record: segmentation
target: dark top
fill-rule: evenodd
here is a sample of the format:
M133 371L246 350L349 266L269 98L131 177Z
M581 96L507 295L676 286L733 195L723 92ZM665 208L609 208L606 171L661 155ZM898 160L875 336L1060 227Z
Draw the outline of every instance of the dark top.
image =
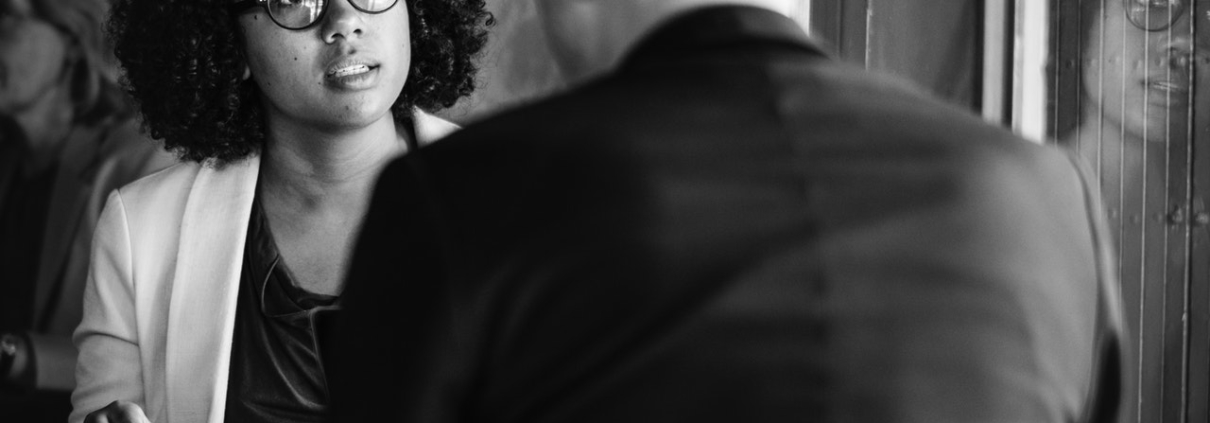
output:
M290 271L281 260L259 200L254 200L248 232L240 283L230 367L225 421L244 423L268 422L276 423L323 422L328 404L327 382L321 359L316 328L339 309L338 297L312 293L296 285Z
M31 175L20 165L23 161L0 167L0 181L8 181L5 187L0 187L0 293L0 331L29 330L34 322L32 314L33 294L38 271L39 256L42 246L51 193L57 166L50 166ZM24 150L15 144L0 146L0 154L13 154L19 157L24 156Z
M563 93L488 118L393 162L382 172L349 268L335 352L332 407L340 422L474 423L751 422L1005 422L1112 421L1112 414L1081 420L1089 404L1119 405L1111 383L1102 402L1085 400L1096 377L1123 373L1109 349L1122 339L1120 320L1095 321L1116 300L1110 250L1095 199L1095 186L1080 178L1072 159L1049 147L1034 144L898 81L879 77L822 55L795 22L775 12L745 7L716 7L685 13L650 32L613 72Z

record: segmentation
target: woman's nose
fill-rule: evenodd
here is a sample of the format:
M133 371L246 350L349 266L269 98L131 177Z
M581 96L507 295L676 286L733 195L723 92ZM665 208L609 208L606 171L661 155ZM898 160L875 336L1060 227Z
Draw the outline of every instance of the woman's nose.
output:
M1167 31L1148 34L1152 41L1146 44L1152 50L1147 53L1148 61L1154 66L1167 66L1173 69L1187 69L1192 63L1194 48L1194 43L1192 35L1180 31L1179 27L1174 27Z
M323 23L323 37L325 42L333 43L340 39L346 39L357 36L361 36L364 31L365 25L364 14L352 6L349 0L326 0L332 3L328 5L329 9Z
M1179 32L1171 32L1161 35L1162 45L1169 50L1191 52L1194 47L1194 39L1193 34L1188 31L1183 31Z

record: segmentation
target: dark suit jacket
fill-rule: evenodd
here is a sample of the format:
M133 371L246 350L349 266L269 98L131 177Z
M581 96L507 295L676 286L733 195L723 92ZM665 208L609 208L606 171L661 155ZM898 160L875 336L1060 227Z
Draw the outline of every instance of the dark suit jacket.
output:
M1026 141L903 84L835 62L815 48L793 21L760 8L722 7L698 10L664 25L637 46L616 72L563 95L489 119L394 163L383 173L353 261L332 371L334 402L338 421L475 422L627 422L644 421L1049 422L1109 419L1116 408L1121 365L1116 346L1122 335L1096 196L1067 155Z

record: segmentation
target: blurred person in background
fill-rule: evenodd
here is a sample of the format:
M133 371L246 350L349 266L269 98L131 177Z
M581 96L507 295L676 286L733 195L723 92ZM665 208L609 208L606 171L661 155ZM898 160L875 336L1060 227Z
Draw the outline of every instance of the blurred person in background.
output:
M158 150L157 144L139 134L125 96L117 84L101 25L109 4L104 0L0 0L0 408L8 421L63 421L70 409L67 394L73 388L76 351L68 338L81 319L81 298L86 277L92 236L105 196L114 189L171 163L171 156Z
M1169 360L1170 350L1179 355L1189 348L1178 334L1182 318L1168 314L1169 304L1185 303L1183 292L1177 301L1164 276L1173 272L1171 257L1182 255L1169 251L1166 242L1182 226L1198 233L1198 217L1201 202L1195 175L1201 173L1199 159L1210 136L1206 118L1210 109L1210 40L1210 0L1074 0L1063 4L1072 9L1058 14L1055 29L1060 32L1049 70L1054 77L1052 110L1058 144L1076 153L1084 166L1094 174L1108 212L1121 279L1120 291L1127 305L1126 317L1132 337L1127 343L1129 354L1134 359L1124 412L1138 421L1158 421L1169 412L1167 399L1184 395L1169 387L1181 380L1166 372L1180 360ZM1188 259L1195 263L1204 260L1193 255Z
M1151 147L1155 153L1151 157L1162 158L1166 143L1183 144L1190 139L1191 110L1210 111L1210 96L1200 93L1210 87L1210 72L1197 72L1196 66L1210 60L1210 44L1205 36L1194 36L1193 27L1210 27L1210 0L1149 1L1129 0L1086 0L1081 2L1081 22L1088 22L1082 41L1083 65L1079 74L1082 98L1078 126L1064 130L1058 136L1063 144L1075 150L1091 167L1106 160L1101 154L1120 154L1125 157L1143 157L1142 150ZM1143 166L1127 166L1122 181L1138 181L1142 179ZM1159 181L1166 177L1164 166L1151 166L1155 174L1147 176ZM1142 192L1126 193L1132 198L1138 198ZM1200 95L1191 95L1198 86Z
M795 0L538 0L542 19L558 64L576 88L470 125L442 142L391 163L383 172L355 251L334 353L333 406L338 422L755 422L820 421L871 422L1114 422L1120 405L1123 371L1121 306L1098 192L1066 152L1026 141L904 83L830 59L786 14Z
M327 321L339 314L347 257L380 169L393 158L439 139L457 127L428 113L449 106L472 91L477 70L473 60L485 43L491 18L482 0L117 0L108 26L130 91L152 135L180 154L184 162L112 192L97 226L91 270L84 296L84 317L73 339L80 350L71 422L217 422L262 423L319 421L325 418L329 392L319 339Z

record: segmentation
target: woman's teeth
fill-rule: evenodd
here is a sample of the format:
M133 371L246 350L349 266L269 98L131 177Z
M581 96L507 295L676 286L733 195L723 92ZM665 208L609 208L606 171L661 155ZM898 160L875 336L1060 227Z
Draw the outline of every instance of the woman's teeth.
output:
M1184 86L1176 84L1166 81L1154 81L1149 84L1152 88L1167 91L1181 92L1184 91Z
M366 65L355 65L335 70L328 75L337 78L354 75L365 73L370 71L370 67Z

